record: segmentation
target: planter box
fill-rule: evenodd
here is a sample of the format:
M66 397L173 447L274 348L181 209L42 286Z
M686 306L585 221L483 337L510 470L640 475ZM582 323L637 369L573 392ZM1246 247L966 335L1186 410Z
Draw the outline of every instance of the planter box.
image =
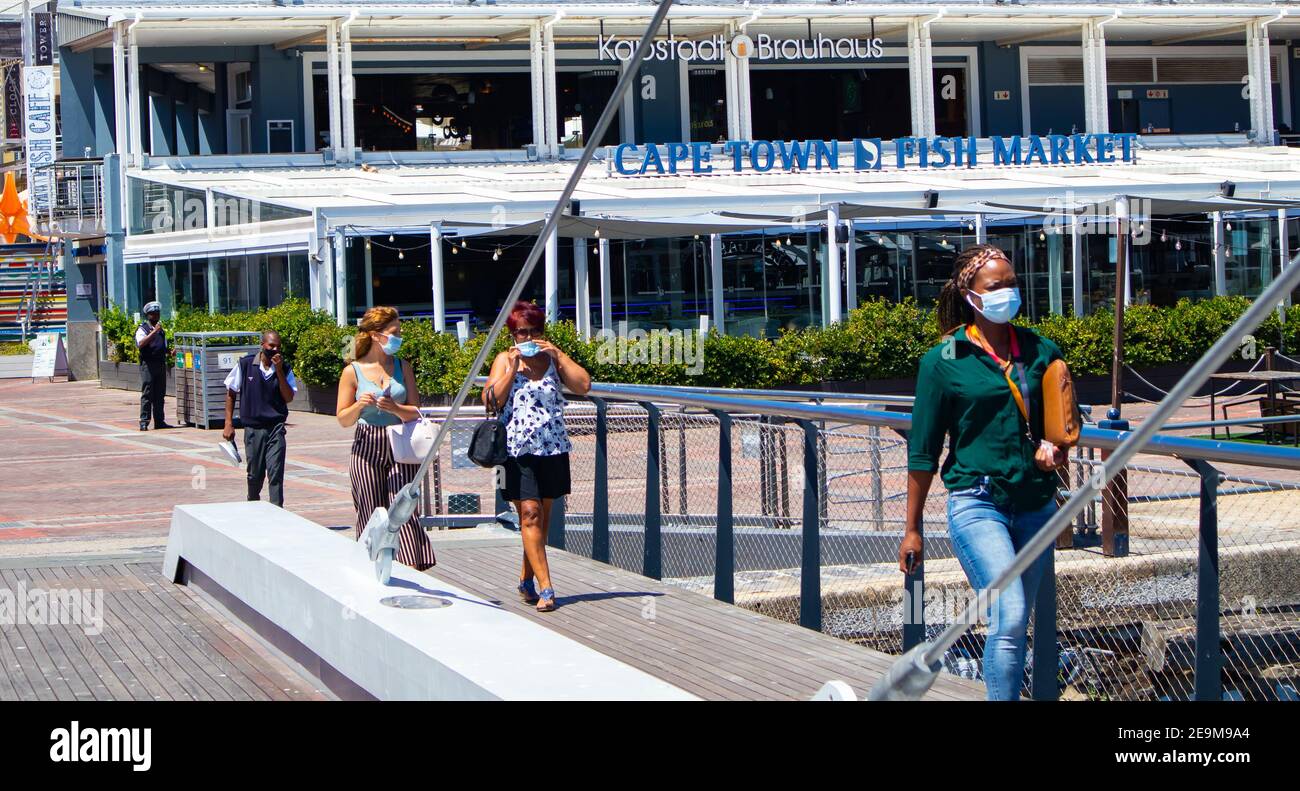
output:
M831 393L869 393L875 395L903 395L910 396L915 394L915 378L858 381L839 381L825 382L812 386L797 386L789 389ZM1077 376L1075 380L1076 392L1081 404L1109 404L1111 400L1111 378L1109 374ZM1140 375L1161 390L1168 391L1190 369L1190 365L1178 363L1136 370ZM1123 390L1157 402L1163 395L1142 382L1130 372L1124 371ZM1219 371L1226 372L1242 372L1250 369L1254 362L1234 359L1225 364ZM1195 395L1207 395L1213 390L1222 389L1227 383L1221 381L1209 380L1199 388ZM1136 403L1137 399L1125 396L1125 403Z
M139 392L141 388L140 366L138 363L118 362L99 360L99 379L101 388L107 388L128 390ZM170 366L167 370L167 384L166 395L173 398L175 394L174 375ZM174 414L167 419L174 419Z

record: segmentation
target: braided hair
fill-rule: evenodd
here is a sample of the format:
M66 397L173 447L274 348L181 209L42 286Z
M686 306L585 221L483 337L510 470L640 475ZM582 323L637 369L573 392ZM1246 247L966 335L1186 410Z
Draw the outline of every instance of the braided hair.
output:
M960 327L974 321L974 310L962 293L971 288L977 272L988 262L997 258L1007 258L1006 254L997 246L990 244L976 244L965 249L956 256L952 275L942 288L937 301L936 312L939 326L944 336L949 335Z

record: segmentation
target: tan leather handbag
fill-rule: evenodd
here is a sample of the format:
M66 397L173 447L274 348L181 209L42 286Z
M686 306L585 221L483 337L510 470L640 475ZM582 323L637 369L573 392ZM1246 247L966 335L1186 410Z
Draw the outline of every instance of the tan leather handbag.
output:
M1079 439L1082 420L1077 403L1073 381L1069 370L1064 360L1058 359L1049 364L1043 376L1042 388L1044 413L1043 418L1044 437L1059 447L1068 448L1077 445Z

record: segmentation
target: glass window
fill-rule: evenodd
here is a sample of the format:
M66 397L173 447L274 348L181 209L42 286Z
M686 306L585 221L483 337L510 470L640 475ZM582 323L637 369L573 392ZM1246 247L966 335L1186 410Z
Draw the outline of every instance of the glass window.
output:
M858 304L873 298L883 298L897 302L914 295L910 254L911 245L907 235L888 231L858 231L855 235L855 261Z
M567 148L581 149L613 93L619 72L614 69L601 69L587 72L559 72L556 76L557 99L560 111L557 115L558 133L561 145ZM621 114L616 113L600 144L605 146L618 144L621 140L620 127Z
M527 71L492 73L478 75L422 73L356 74L356 96L354 106L356 144L366 151L449 151L453 150L518 149L533 142L531 80ZM325 74L314 75L314 112L317 149L328 145L329 117Z
M689 71L690 130L692 142L724 143L728 132L726 102L725 75L721 68L696 68Z

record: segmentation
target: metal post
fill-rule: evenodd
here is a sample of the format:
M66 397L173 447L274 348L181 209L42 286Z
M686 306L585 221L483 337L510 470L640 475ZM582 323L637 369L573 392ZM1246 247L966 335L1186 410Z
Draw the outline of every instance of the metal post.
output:
M1057 648L1057 602L1054 557L1054 550L1049 548L1045 553L1043 577L1040 582L1034 605L1033 669L1031 683L1031 695L1034 700L1056 700L1059 696L1058 669L1059 665L1059 654Z
M856 235L853 220L843 222L847 232L847 238L844 263L846 275L846 299L844 305L844 311L846 315L858 307L858 287L856 261Z
M820 576L820 503L820 489L818 463L819 453L819 434L816 424L807 420L801 420L797 422L803 431L804 480L801 546L800 595L800 625L820 632L822 623L822 612Z
M1070 213L1069 226L1071 248L1072 284L1072 302L1073 312L1076 317L1084 315L1085 263L1082 252L1082 239L1080 233L1081 220L1078 214Z
M353 71L352 44L350 34L350 27L358 12L354 11L349 19L339 23L339 40L340 66L338 74L339 84L340 137L342 161L350 163L354 161L356 143L355 126L355 81Z
M598 244L598 250L601 304L601 326L602 332L608 335L614 333L614 326L612 318L612 287L610 281L610 269L609 254L610 244L608 238L600 238Z
M868 428L869 440L869 459L872 471L871 486L873 528L878 530L883 529L884 510L883 501L882 454L880 444L880 426L873 425Z
M1212 465L1204 460L1186 460L1200 476L1200 508L1198 554L1194 696L1197 701L1222 699L1222 681L1221 677L1223 658L1220 642L1220 587L1217 524L1217 489L1222 474Z
M1226 259L1227 243L1224 232L1222 212L1211 212L1211 221L1213 249L1213 264L1214 292L1216 296L1223 296L1227 294L1226 277Z
M574 281L575 285L575 312L576 324L579 335L584 341L591 340L591 320L587 240L580 237L573 240Z
M552 229L550 234L545 241L544 278L544 294L545 316L547 322L557 321L559 317L558 253L558 227Z
M660 503L664 513L670 512L671 504L669 485L669 477L667 473L667 455L666 438L663 428L663 424L661 419L658 436L659 479L661 488L660 497Z
M684 517L689 516L687 484L687 453L686 430L686 416L680 411L677 415L678 425L679 493L679 513Z
M778 512L775 503L776 497L775 493L776 489L774 474L770 469L769 464L774 450L773 445L773 438L770 438L766 425L769 419L765 416L760 416L757 422L757 427L759 442L759 459L761 502L761 514L765 516L774 515Z
M902 646L904 653L923 642L925 638L924 585L924 563L913 573L905 573L903 581L904 594L903 598L904 606L902 633Z
M430 226L431 277L431 289L433 313L434 331L441 333L446 332L445 305L445 284L443 260L442 235L440 229L435 226Z
M642 574L656 580L662 578L661 496L660 489L661 449L660 410L651 402L640 402L641 406L646 410L648 422L647 429L644 535L642 558Z
M975 214L974 219L975 240L977 244L982 244L987 242L987 236L985 215L981 214Z
M717 600L734 604L734 578L735 568L732 457L732 417L721 410L710 410L718 420L719 429L718 462L717 519L715 549L714 595Z
M718 234L710 234L710 266L711 276L713 321L719 335L725 335L725 312L722 237Z
M589 397L596 409L593 508L592 560L609 563L610 553L608 466L608 404L603 398Z
M339 20L333 18L326 23L327 67L327 90L329 121L329 144L336 162L341 161L343 146L341 116L339 38Z
M819 515L824 525L829 523L829 488L827 459L828 455L828 441L826 436L825 421L820 421L818 425L818 479Z
M827 282L823 284L828 297L828 309L827 324L839 324L842 319L842 269L841 250L838 242L839 226L839 204L833 203L827 207L826 227L828 250L828 265Z
M563 496L553 499L548 526L547 545L556 549L565 550L565 500L568 498Z

